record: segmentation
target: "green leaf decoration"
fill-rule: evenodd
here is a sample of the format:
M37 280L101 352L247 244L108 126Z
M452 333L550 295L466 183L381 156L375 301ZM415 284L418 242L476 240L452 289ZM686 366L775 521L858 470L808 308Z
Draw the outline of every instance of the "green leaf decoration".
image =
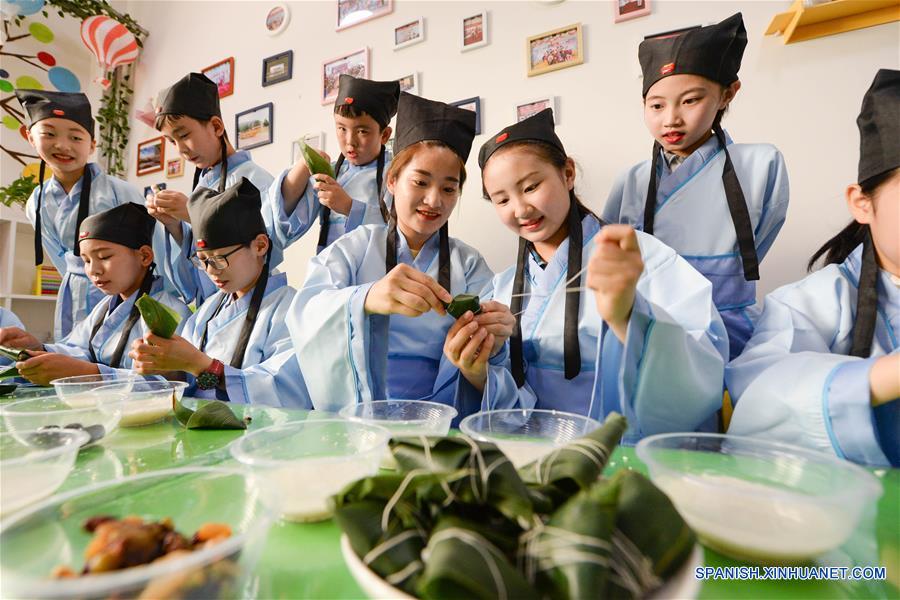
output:
M314 149L301 140L300 145L301 153L311 174L325 174L333 178L336 176L331 164L320 154Z
M181 320L181 316L172 309L146 294L144 294L134 302L140 313L142 318L152 333L164 338L169 339L173 336Z
M470 310L475 314L479 314L481 310L479 295L462 294L454 296L450 303L444 303L447 313L457 319Z
M234 430L247 428L247 422L237 417L227 403L217 400L201 401L195 411L184 406L182 402L177 401L173 392L173 410L178 421L188 429Z

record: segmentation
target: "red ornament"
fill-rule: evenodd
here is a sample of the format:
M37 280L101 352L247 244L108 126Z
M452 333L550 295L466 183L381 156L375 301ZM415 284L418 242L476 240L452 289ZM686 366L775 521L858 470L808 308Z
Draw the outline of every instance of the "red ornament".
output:
M661 75L667 75L675 71L675 63L666 63L668 64L663 65L660 70Z
M56 60L54 56L49 53L41 51L43 52L38 52L37 57L40 62L46 65L51 67L56 65Z
M57 116L64 116L65 114L65 112L63 110L59 109L55 109L51 111L53 112L52 113Z
M345 104L353 104L354 100L354 98L352 97L346 97L344 101Z
M509 133L503 133L499 135L495 138L495 143L500 143L504 141L509 137Z
M79 237L82 238L82 239L87 237L90 233L89 231L81 231Z
M201 239L197 241L197 247L200 248L205 248L207 245L206 241Z

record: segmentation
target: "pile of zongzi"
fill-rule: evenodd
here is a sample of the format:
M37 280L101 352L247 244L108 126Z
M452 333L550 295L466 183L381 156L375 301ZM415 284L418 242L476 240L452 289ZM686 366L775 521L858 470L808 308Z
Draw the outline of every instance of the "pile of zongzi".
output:
M599 429L517 470L494 444L474 440L466 436L403 438L391 440L390 449L399 467L398 472L358 480L335 497L335 518L361 560L388 583L420 598L567 598L644 597L662 585L691 554L696 538L667 497L644 476L632 470L621 470L607 480L600 476L627 426L624 417L613 413Z

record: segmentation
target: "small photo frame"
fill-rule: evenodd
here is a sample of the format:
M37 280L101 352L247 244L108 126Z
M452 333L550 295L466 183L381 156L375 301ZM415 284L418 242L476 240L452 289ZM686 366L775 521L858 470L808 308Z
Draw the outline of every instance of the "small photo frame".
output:
M650 0L613 0L614 16L614 22L617 23L649 15L651 12Z
M217 84L218 90L218 94L220 99L234 94L234 57L230 57L201 70L201 72Z
M488 44L488 11L484 11L462 19L462 43L461 50L463 52L482 47Z
M319 132L317 133L310 133L292 142L291 153L291 165L295 164L302 158L300 142L302 141L316 150L324 150L325 136L324 132Z
M235 114L236 149L241 150L246 150L273 143L273 103L270 102Z
M334 103L338 92L340 74L346 74L358 78L369 79L369 52L367 46L348 54L323 62L321 73L322 83L321 104Z
M527 38L527 73L529 77L578 65L584 63L583 52L583 35L581 22L563 27Z
M180 157L178 158L166 161L166 178L169 179L180 177L184 175L184 159Z
M476 116L475 135L481 134L481 101L480 97L473 97L458 101L449 103L450 105L475 112Z
M262 74L262 86L264 87L292 79L293 54L293 50L289 50L263 59Z
M420 17L413 21L406 23L394 28L394 51L403 48L425 41L425 35L424 17Z
M290 21L290 11L287 3L278 3L269 10L266 16L265 25L268 35L272 36L276 36L283 32L287 27Z
M551 108L553 111L554 124L559 125L559 107L558 96L547 96L549 97L536 98L522 102L516 105L516 121L517 123L538 113L547 108Z
M400 85L401 92L405 92L416 95L420 95L419 84L419 72L414 72L402 77L397 80Z
M353 26L391 13L393 9L393 0L337 0L337 25L336 30L339 31Z
M165 143L165 138L161 136L138 143L137 149L137 164L136 175L141 176L157 172L162 171L164 167Z

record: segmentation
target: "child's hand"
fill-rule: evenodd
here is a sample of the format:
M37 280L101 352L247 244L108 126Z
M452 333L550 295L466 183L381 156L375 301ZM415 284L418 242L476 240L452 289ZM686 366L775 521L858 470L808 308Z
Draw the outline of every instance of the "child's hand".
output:
M869 372L870 392L871 405L874 407L900 398L900 353L894 352L876 359Z
M171 371L181 371L190 373L197 376L212 364L212 358L202 352L181 336L174 335L169 340L149 333L145 338L135 340L132 345L132 349L129 354L133 361L133 369L142 374L158 374Z
M628 324L634 301L637 282L643 270L643 264L635 230L626 225L605 225L596 236L596 248L589 262L587 276L587 286L595 291L595 299L598 312L607 323L618 339L624 343Z
M449 293L445 290L431 277L405 264L399 264L371 287L365 299L365 311L370 314L397 314L412 317L417 317L433 309L441 315L447 314L442 301L449 303L452 299Z
M145 205L149 214L155 219L164 225L167 230L171 231L177 228L180 229L180 221L178 218L166 213L166 211L157 205L156 197L155 194L148 194L146 197L146 203Z
M170 218L174 218L185 222L190 223L190 218L187 209L188 197L184 194L175 190L166 189L157 192L153 198L153 209ZM147 204L149 212L151 202L148 198Z
M5 327L0 329L0 345L18 349L42 349L42 344L36 337L20 328L16 327Z
M481 312L475 318L479 325L484 328L490 333L494 335L494 343L490 355L493 356L500 350L505 342L512 334L516 324L516 320L507 306L501 303L494 301L485 301L481 303Z
M445 339L444 354L452 364L458 368L460 372L476 389L483 391L487 379L488 361L492 352L492 348L495 344L495 336L484 327L480 326L471 312L467 310L450 328Z
M349 215L352 207L352 198L346 193L341 185L336 180L329 176L324 174L312 175L313 187L317 192L320 203L334 211L344 215Z
M82 375L100 374L96 364L59 353L29 350L31 358L15 363L21 376L38 385L49 385L51 381L59 378Z

